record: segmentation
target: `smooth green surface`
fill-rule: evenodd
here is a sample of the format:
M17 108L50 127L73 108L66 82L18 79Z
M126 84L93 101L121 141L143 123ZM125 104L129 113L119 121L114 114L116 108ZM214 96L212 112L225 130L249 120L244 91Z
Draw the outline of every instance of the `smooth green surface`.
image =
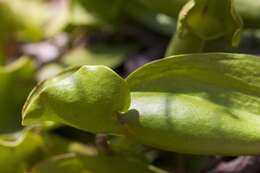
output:
M43 121L55 121L76 127L88 131L98 133L106 132L113 133L119 133L119 122L116 120L120 112L127 111L130 100L130 96L127 84L123 79L110 69L104 66L82 66L79 70L75 69L75 70L68 71L54 78L42 83L35 88L30 95L23 109L23 124L26 125L34 123L40 123Z
M241 22L240 17L235 10L233 0L194 0L192 6L191 4L190 9L186 11L185 18L181 19L184 25L185 25L200 38L206 40L210 40L218 38L222 36L229 35L234 35L234 32L238 32L237 30L241 29ZM221 14L220 12L221 9Z
M150 166L138 160L126 158L116 154L108 155L97 153L90 155L80 155L70 154L58 156L37 165L32 169L31 173L70 173L74 172L81 173L166 173L166 172Z
M9 65L0 67L0 133L6 133L13 132L21 128L21 112L24 101L25 103L26 98L30 91L33 87L34 83L35 65L31 59L23 57Z
M149 145L160 149L185 153L212 155L210 154L229 155L259 154L260 136L260 70L260 59L254 56L238 54L212 53L210 54L197 54L176 56L152 62L140 68L129 76L126 80L130 88L131 94L131 106L128 112L122 113L128 110L129 96L127 84L113 72L104 66L85 66L73 73L64 74L43 83L36 88L28 99L23 112L23 124L38 123L44 121L57 121L87 131L97 133L110 133L118 135L125 135L130 139L134 139L141 143Z
M233 0L213 0L209 1L205 0L192 0L187 3L181 11L179 15L178 21L177 30L173 37L173 38L168 47L166 54L166 56L188 53L212 52L221 51L225 50L226 47L238 46L240 39L240 35L243 24L241 19L238 13L236 12Z
M157 148L185 153L202 154L238 155L247 154L259 154L260 136L260 77L260 59L254 56L235 54L228 54L218 53L216 54L200 54L177 56L154 62L142 67L127 78L130 87L132 99L131 110L125 118L126 123L125 127L129 135L144 143L151 145Z

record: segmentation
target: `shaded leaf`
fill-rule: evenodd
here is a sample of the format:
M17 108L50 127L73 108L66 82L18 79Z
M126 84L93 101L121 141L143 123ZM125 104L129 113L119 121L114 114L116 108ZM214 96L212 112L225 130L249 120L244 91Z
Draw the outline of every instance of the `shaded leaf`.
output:
M167 173L157 168L151 167L138 160L132 159L128 159L119 155L106 155L99 153L95 154L89 155L82 155L78 154L76 155L72 154L62 155L55 157L47 161L41 163L36 166L32 169L31 173L70 173L74 172L81 173Z
M35 129L30 127L15 133L0 135L0 172L7 173L23 173L29 169L36 163L44 159L54 155L65 153L69 151L69 142L62 138L54 135L48 134L42 132L40 133Z
M25 130L18 133L2 136L0 138L0 172L7 173L24 173L32 163L38 159L42 153L42 140L40 136L29 131Z
M80 3L85 7L88 12L104 21L113 22L117 21L122 15L122 10L125 4L126 3L122 0L112 0L108 3L110 3L109 9L108 6L107 1L103 0L79 0Z
M73 50L63 57L61 61L65 64L71 66L93 65L104 65L110 67L116 67L122 63L125 59L127 57L127 53L134 48L132 47L134 46L126 46L102 44L96 44L98 45L93 45L86 48L77 48Z
M34 84L34 80L35 68L34 64L30 58L22 57L15 62L9 65L0 68L0 125L0 133L5 133L12 132L18 130L21 126L20 127L21 121L21 114L22 106L28 94L32 88Z
M86 10L82 4L81 5L80 0L74 0L72 1L71 2L70 17L69 24L78 26L79 25L96 26L102 25L102 21L101 21L95 16Z

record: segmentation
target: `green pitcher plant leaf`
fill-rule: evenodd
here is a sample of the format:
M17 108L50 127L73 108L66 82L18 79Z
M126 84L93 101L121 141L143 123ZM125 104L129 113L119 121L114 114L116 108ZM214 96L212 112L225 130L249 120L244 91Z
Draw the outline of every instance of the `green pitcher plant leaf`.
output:
M237 12L234 5L233 0L192 0L187 3L180 12L178 20L177 30L171 42L168 47L166 55L169 56L177 54L190 53L210 52L214 51L221 51L227 47L234 47L239 45L240 39L240 35L243 24L239 14ZM221 13L219 12L221 8Z
M25 125L33 123L39 123L42 121L55 121L67 124L88 131L100 133L104 132L117 133L120 129L120 125L117 118L121 112L127 111L130 103L130 93L127 84L123 79L110 69L104 66L83 66L79 69L77 68L71 69L57 76L38 85L32 92L23 109L23 124Z
M206 54L195 54L175 56L152 62L138 69L124 80L117 76L114 72L103 66L85 66L69 75L60 75L41 84L33 90L26 103L23 112L23 125L45 121L57 121L87 131L96 133L100 132L124 136L137 141L160 149L184 153L199 154L239 155L246 154L259 154L260 134L260 121L259 117L260 111L260 89L260 59L255 56L241 54L210 53ZM129 109L129 95L128 86L131 94L131 105Z
M235 5L235 9L236 8L238 12L242 17L245 22L245 27L248 28L258 28L260 25L259 19L260 13L260 1L256 0L250 0L244 1L246 0L236 0L234 1ZM162 13L167 15L173 18L173 19L177 19L179 13L182 8L189 0L164 0L163 2L159 0L135 0L141 3L147 7L157 12L158 13ZM218 10L222 12L222 9L218 9ZM221 1L223 0L218 0Z
M127 130L134 138L158 148L185 153L202 154L215 154L228 155L251 154L258 154L259 137L259 90L259 68L260 62L258 57L246 55L216 53L214 54L204 54L184 55L157 61L142 67L127 78L131 90L132 100L131 111L126 119L132 123L126 123Z

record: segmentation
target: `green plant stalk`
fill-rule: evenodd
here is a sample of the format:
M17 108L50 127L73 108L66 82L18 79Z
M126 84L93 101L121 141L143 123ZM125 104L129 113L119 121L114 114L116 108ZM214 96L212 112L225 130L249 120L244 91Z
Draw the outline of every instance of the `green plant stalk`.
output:
M236 11L234 7L233 0L192 0L187 3L181 11L179 17L177 26L177 30L170 43L165 56L170 56L176 54L193 53L208 52L212 52L223 51L227 47L238 46L240 39L240 34L243 24L241 19L239 15Z
M248 28L256 28L260 27L260 1L254 0L235 0L234 3L235 3L235 7L240 15L241 15L245 23L245 27ZM159 0L137 0L142 3L149 8L159 13L163 13L166 14L175 19L177 19L179 12L182 8L189 0L164 0L163 2Z

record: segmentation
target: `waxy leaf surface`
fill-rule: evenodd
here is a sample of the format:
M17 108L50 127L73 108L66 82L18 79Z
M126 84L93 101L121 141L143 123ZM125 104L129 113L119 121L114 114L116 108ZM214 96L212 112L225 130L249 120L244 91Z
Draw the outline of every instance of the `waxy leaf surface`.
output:
M177 56L153 62L139 69L127 78L130 87L132 99L131 109L125 117L126 127L127 133L142 142L158 148L185 153L202 154L216 154L229 155L252 154L259 154L258 147L260 143L260 58L254 56L233 54L212 53L214 54L198 54Z
M152 62L140 68L129 76L126 81L119 77L111 70L103 66L83 66L80 70L64 73L39 85L31 94L24 108L23 115L23 123L28 124L46 121L53 121L63 123L87 131L97 133L107 133L119 135L124 135L141 143L165 150L185 153L202 154L238 155L245 154L259 154L260 134L260 59L254 56L239 54L211 53L209 54L196 54L176 56ZM131 105L128 109L129 97L129 86L131 94Z
M120 112L127 111L130 101L130 95L127 84L123 79L110 69L104 66L83 66L79 69L73 69L63 73L54 78L42 83L33 90L26 103L23 110L23 124L25 125L35 123L41 123L45 121L51 121L63 123L84 130L97 133L100 132L118 133L120 129L117 119Z

